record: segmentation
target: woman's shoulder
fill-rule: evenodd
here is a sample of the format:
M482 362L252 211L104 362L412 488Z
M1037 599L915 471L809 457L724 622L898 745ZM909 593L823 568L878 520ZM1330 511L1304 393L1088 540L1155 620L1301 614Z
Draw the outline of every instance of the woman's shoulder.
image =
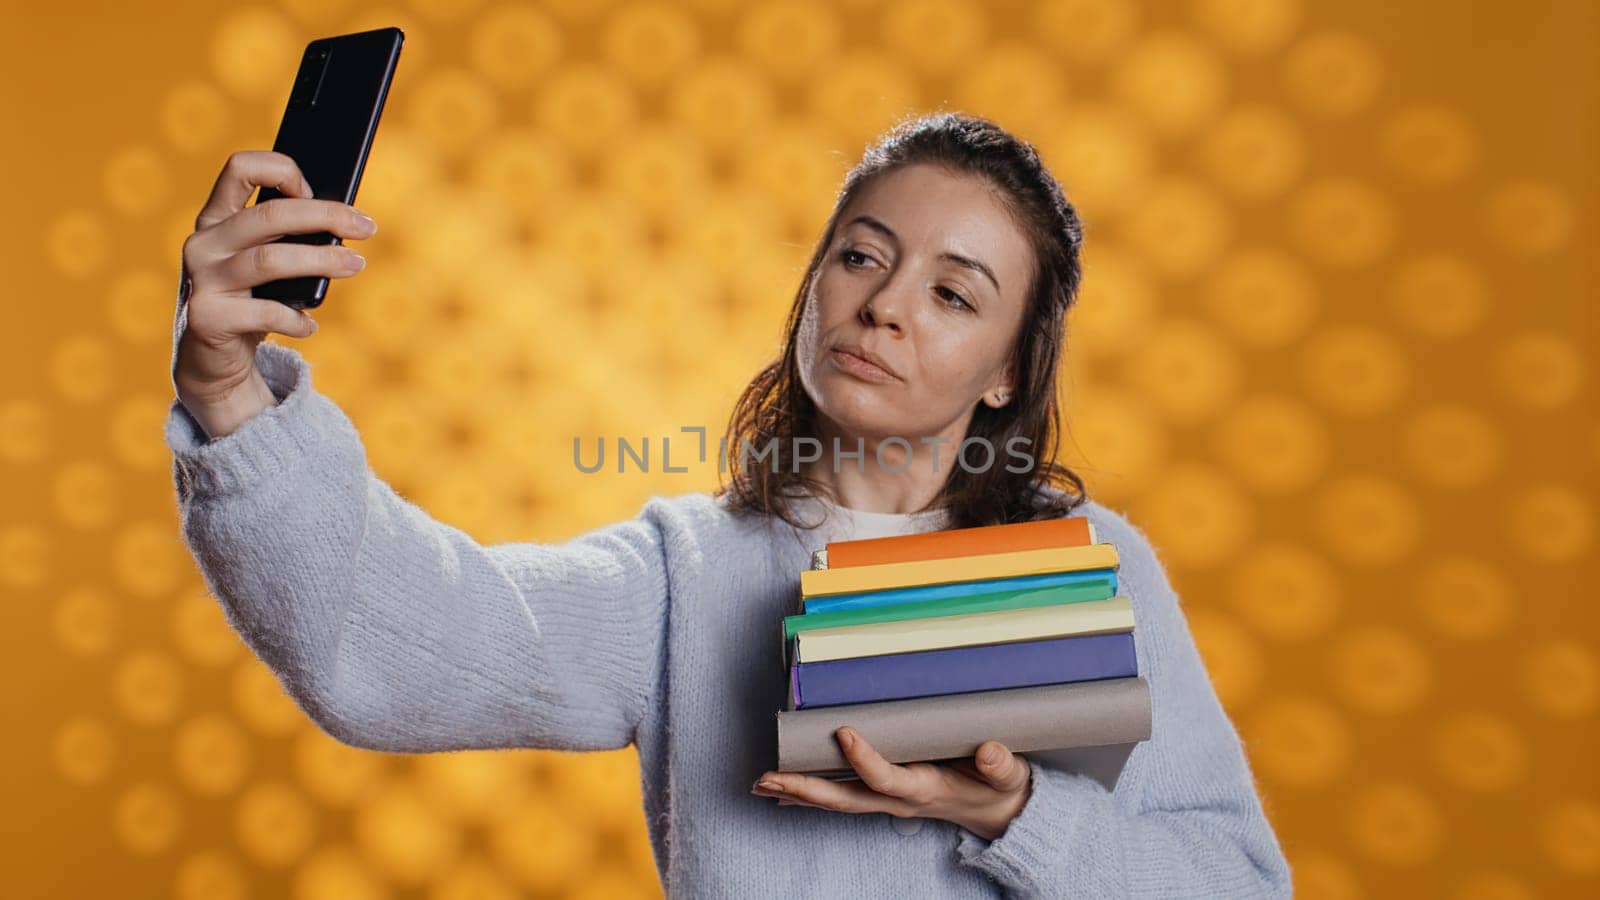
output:
M691 491L674 494L653 494L643 504L638 516L659 525L697 530L726 524L728 516L709 492Z
M728 525L741 523L751 518L732 509L728 495L703 490L669 494L655 494L645 502L645 510L653 509L668 514L707 523Z
M1093 527L1096 542L1109 542L1115 546L1119 561L1119 571L1123 581L1132 580L1139 588L1157 589L1169 583L1155 546L1143 529L1134 523L1126 511L1084 495L1064 515L1068 517L1081 517L1087 519ZM1054 487L1047 489L1060 496L1060 490Z
M1153 549L1149 539L1145 532L1133 522L1125 511L1089 497L1084 497L1068 515L1086 518L1093 525L1097 541L1116 543L1120 549L1125 545L1131 548Z
M706 491L691 491L677 494L656 494L646 500L634 522L650 528L659 547L663 562L668 568L682 572L713 570L727 574L776 564L775 551L797 538L793 529L784 528L776 517L748 514L735 509L723 498Z
M753 516L734 510L729 504L725 495L720 496L708 491L693 491L676 494L660 494L649 497L639 515L664 531L685 537L725 539L731 535L754 531L766 524L765 517Z

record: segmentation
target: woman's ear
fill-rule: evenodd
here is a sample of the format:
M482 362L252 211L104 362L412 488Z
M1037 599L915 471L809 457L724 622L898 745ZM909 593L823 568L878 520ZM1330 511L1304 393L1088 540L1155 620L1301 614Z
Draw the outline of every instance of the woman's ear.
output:
M1008 378L998 383L985 392L982 401L993 408L999 409L1011 402L1013 392L1012 381Z
M996 409L1003 407L1011 402L1014 392L1014 374L1016 370L1015 348L1012 350L997 375L995 383L986 390L982 398L983 402Z

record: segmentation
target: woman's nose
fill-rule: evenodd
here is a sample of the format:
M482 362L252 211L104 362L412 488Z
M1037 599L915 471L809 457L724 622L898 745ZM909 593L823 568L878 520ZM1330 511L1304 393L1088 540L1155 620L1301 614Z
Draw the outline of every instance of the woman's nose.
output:
M861 310L861 320L869 326L884 326L898 332L902 330L904 312L907 307L904 288L891 283L885 285L864 303Z

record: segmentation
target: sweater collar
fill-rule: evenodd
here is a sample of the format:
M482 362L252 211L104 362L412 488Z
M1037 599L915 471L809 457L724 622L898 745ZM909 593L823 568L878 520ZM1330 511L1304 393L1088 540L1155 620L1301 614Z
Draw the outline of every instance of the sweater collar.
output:
M856 539L925 532L947 528L950 520L948 510L942 507L913 513L887 513L858 510L842 506L829 498L812 494L793 499L793 505L806 522L821 522L808 530L816 537L823 537L827 541Z

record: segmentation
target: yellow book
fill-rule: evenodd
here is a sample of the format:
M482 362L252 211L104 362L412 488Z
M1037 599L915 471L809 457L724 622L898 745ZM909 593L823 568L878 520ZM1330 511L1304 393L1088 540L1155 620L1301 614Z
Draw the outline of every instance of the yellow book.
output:
M1118 564L1118 556L1113 542L1048 548L973 556L889 563L830 569L808 570L801 573L800 594L805 598L909 587L1096 569L1115 568Z
M1109 599L987 613L938 617L817 629L799 633L795 639L795 662L800 663L1083 635L1134 631L1134 618L1129 598L1120 595Z

